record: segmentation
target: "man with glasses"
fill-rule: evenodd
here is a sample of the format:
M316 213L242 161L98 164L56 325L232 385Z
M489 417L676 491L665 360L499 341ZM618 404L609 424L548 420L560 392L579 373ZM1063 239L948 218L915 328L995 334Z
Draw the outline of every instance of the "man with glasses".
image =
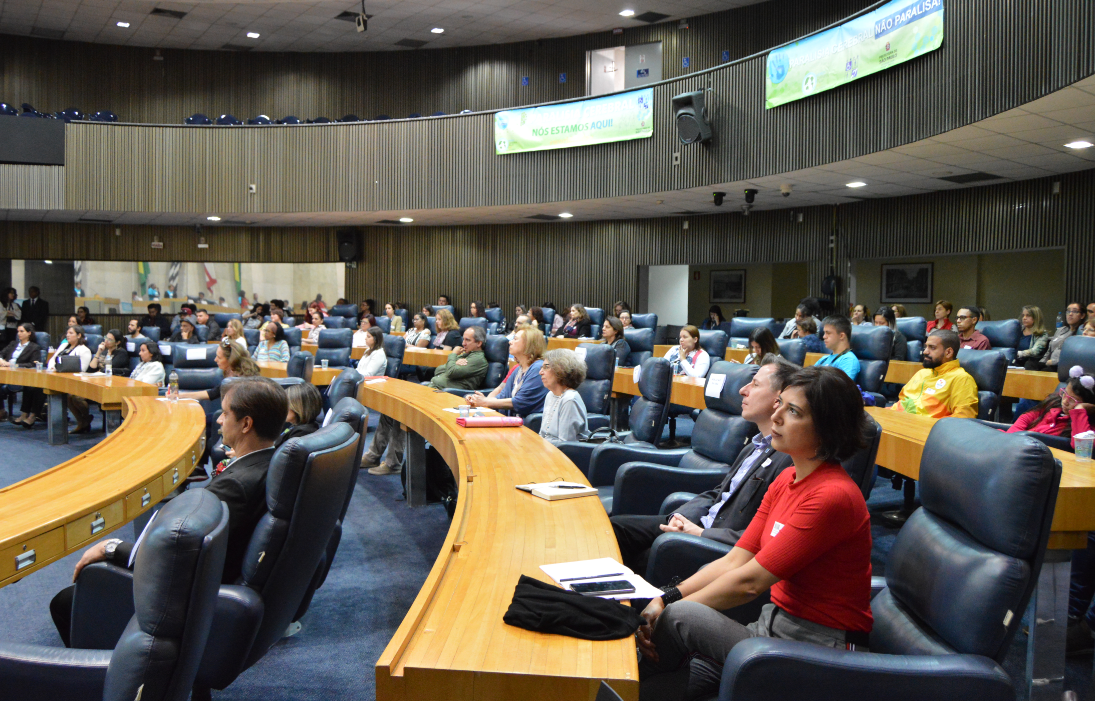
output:
M975 329L981 315L980 309L974 306L967 306L959 309L956 319L956 328L958 332L960 347L964 349L985 350L991 350L991 344L988 338Z
M952 330L934 330L928 335L922 355L923 370L918 371L900 392L897 402L890 408L897 411L940 418L950 417L965 418L976 418L978 410L977 383L960 365L956 357L959 349L959 335ZM962 309L958 318L962 318L961 314L968 310Z

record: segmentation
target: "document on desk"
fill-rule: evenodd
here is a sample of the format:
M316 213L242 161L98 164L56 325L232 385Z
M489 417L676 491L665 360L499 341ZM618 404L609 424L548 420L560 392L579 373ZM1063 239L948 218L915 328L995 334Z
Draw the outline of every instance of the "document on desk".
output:
M578 483L559 481L544 483L535 483L515 485L518 490L529 492L535 496L550 501L597 495L598 491L594 488Z
M603 596L599 598L621 599L648 599L661 596L662 592L630 569L612 558L599 558L589 560L543 565L539 568L546 574L560 587L569 590L572 583L579 582L591 582L605 580L626 580L635 587L635 592L631 593Z

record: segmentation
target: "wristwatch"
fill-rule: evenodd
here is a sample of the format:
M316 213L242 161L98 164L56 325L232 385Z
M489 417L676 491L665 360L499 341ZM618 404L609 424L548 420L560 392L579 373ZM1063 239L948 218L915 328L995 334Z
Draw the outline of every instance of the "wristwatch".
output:
M104 545L104 552L107 558L108 559L112 559L117 548L123 541L122 539L115 538L106 541Z

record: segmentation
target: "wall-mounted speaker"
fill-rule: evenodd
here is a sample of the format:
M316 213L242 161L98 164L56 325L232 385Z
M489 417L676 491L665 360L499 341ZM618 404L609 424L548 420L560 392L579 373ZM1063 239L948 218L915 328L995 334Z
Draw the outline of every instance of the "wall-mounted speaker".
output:
M681 94L672 98L671 102L674 113L679 138L682 143L688 144L707 141L712 138L713 132L708 120L708 111L706 107L704 90Z
M339 261L346 263L357 262L361 256L361 232L356 229L341 229L336 232Z

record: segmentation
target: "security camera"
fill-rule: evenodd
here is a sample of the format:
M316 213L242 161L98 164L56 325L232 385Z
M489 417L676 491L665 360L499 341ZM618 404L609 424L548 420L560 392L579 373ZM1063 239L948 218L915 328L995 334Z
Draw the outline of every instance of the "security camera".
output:
M754 189L745 189L744 191L746 203L750 204L754 203L758 190Z
M781 184L780 189L781 193L783 197L789 197L792 192L792 184Z
M722 206L724 202L725 194L727 193L721 192L713 192L713 202L715 206Z

